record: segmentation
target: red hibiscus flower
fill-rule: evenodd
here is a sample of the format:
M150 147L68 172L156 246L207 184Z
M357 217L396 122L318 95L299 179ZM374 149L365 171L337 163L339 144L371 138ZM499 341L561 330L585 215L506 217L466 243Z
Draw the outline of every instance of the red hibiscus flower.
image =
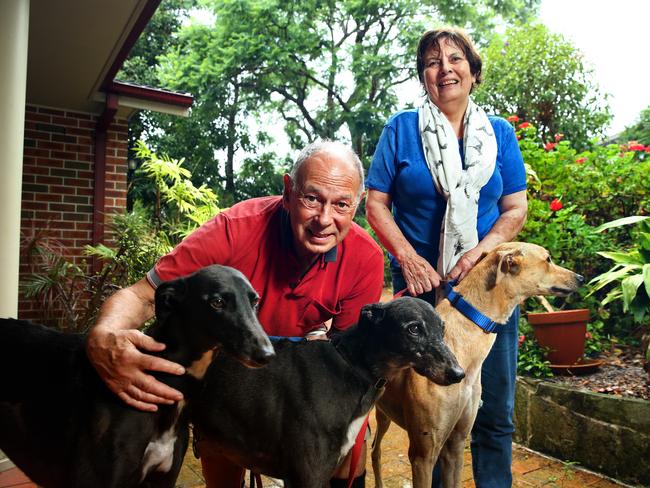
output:
M646 154L647 153L650 153L650 143L645 149Z
M544 145L544 149L547 151L550 151L554 149L557 145L557 143L553 142L549 142Z
M512 115L508 117L507 116L507 121L515 123L517 122L521 119L516 115Z
M577 164L582 164L586 162L586 157L582 157L575 160L576 165Z
M532 126L529 122L524 122L519 125L520 130L521 129L525 129L528 128Z
M521 334L518 338L518 345L521 346L525 340L525 335Z
M644 145L636 143L632 144L630 144L628 148L631 151L643 151L646 149Z
M564 138L564 134L560 133L559 133L555 135L555 141L558 142Z
M563 208L563 205L560 200L556 198L557 199L553 199L550 204L550 210L554 212L558 211Z

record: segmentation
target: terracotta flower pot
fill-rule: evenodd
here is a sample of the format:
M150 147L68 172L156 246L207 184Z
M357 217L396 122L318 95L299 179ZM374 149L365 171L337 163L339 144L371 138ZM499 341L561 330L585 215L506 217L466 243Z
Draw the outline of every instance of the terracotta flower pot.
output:
M540 346L546 350L546 356L552 365L574 365L583 357L585 344L586 326L589 319L589 309L577 309L576 310L536 313L529 313L527 317L534 330L536 338Z

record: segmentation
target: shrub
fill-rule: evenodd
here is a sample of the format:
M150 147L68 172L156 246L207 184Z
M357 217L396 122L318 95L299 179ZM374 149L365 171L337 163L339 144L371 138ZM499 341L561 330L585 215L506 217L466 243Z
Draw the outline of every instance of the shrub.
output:
M72 331L84 331L94 323L100 306L108 296L118 289L132 284L142 278L153 266L160 256L170 251L175 244L219 211L215 194L204 186L197 188L191 182L191 174L181 166L183 162L164 157L160 158L148 150L143 143L138 143L139 158L145 159L140 172L153 182L157 197L154 208L148 208L136 200L132 211L124 215L114 215L109 227L114 241L108 245L85 246L86 255L100 261L101 266L98 272L88 271L88 266L79 266L63 258L62 246L47 237L47 232L42 229L23 239L22 245L24 254L37 270L25 277L21 283L21 288L26 297L38 299L40 314L39 321L44 324Z
M603 234L595 232L596 227L610 221L632 214L646 214L650 208L650 154L644 146L633 142L622 145L592 145L588 150L577 152L563 134L556 134L549 140L540 139L534 124L519 121L517 117L509 117L516 132L527 169L529 192L528 220L518 239L539 244L549 250L555 261L583 275L588 279L606 272L608 265L597 253L602 250L630 246L631 236L617 228L612 228ZM600 289L589 295L586 287L569 297L552 299L556 308L589 308L592 319L588 326L586 355L595 355L610 346L613 341L625 340L633 335L635 327L631 317L622 310L621 304L613 302L607 310L602 304L605 293ZM522 344L520 374L546 375L540 352L536 347L531 329ZM529 300L526 305L527 310L540 310L537 301ZM527 322L522 319L522 330L527 330Z

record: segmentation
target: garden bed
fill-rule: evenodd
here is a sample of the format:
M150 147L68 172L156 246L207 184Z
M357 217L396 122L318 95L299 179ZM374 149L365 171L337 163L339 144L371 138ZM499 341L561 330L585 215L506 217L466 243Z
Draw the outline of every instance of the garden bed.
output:
M643 368L643 355L640 348L629 346L618 346L599 358L603 361L603 365L592 373L583 375L556 376L545 380L554 383L561 384L598 393L650 400L650 376Z

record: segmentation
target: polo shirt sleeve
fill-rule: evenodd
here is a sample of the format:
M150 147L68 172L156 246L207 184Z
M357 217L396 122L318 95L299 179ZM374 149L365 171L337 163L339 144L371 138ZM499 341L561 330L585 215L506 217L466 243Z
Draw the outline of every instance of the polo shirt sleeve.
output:
M344 330L357 323L361 309L364 305L380 301L384 280L384 259L382 251L377 247L372 250L372 255L367 259L360 260L361 264L356 270L355 276L346 277L352 285L348 294L339 301L340 311L333 319L332 328L338 331Z
M147 274L147 278L150 284L155 288L162 282L188 275L203 267L215 264L227 265L232 255L232 251L235 247L234 239L230 220L225 213L220 213L211 220L205 223L188 236L169 253L161 257L156 264Z
M513 127L507 121L503 120L501 124L502 131L499 143L499 149L501 160L501 172L503 183L503 189L502 196L518 192L526 189L527 185L526 178L526 173L522 155L519 146Z
M382 132L373 157L366 181L366 188L377 190L389 194L392 192L394 179L396 174L396 132L392 126L386 125Z

